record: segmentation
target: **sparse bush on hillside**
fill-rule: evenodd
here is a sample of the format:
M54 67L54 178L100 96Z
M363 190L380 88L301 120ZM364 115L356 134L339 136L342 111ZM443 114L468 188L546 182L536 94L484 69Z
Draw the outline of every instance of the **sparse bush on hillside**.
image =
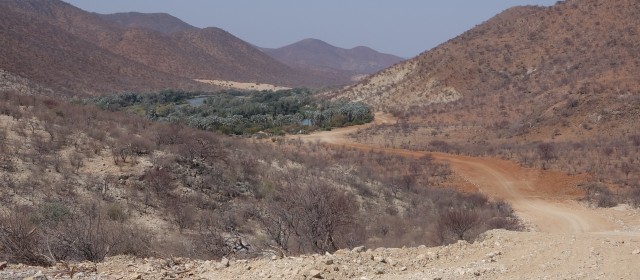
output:
M501 212L495 204L486 200L436 188L450 179L451 171L447 165L428 158L410 158L318 144L306 144L297 140L277 140L274 144L241 140L191 128L179 123L152 122L128 113L103 111L90 107L49 101L45 98L30 98L0 93L0 107L19 108L20 119L12 118L7 127L10 142L2 156L20 168L0 168L3 204L11 207L24 200L41 207L25 214L38 233L32 252L46 255L45 260L99 260L106 256L117 254L204 257L210 258L231 254L250 256L275 247L287 254L322 252L358 245L393 247L440 243L432 242L438 215L445 209L472 207L479 211L482 221L464 238L469 238L488 227L488 221L513 219L512 213ZM168 223L171 237L159 244L160 229L133 224L147 218ZM124 159L117 153L111 152L125 146L129 150ZM61 132L73 135L62 142ZM492 222L492 226L508 223Z

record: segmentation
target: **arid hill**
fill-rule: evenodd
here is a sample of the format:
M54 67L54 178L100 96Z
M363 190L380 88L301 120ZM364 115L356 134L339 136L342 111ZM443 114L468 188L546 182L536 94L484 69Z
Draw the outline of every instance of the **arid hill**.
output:
M354 75L371 74L391 66L404 60L394 55L380 53L368 47L361 46L350 49L339 48L317 39L306 39L277 49L262 48L263 51L279 61L284 63L292 67L304 69L312 69L329 72L332 71Z
M430 104L451 103L440 108L450 116L460 114L453 123L492 124L502 122L507 125L520 125L524 130L539 131L537 127L552 127L564 131L586 126L609 130L627 127L624 123L629 124L640 117L640 81L636 78L640 70L640 32L640 2L628 0L600 1L596 0L568 0L549 7L526 6L509 9L482 24L447 42L412 59L383 71L336 95L364 101L379 108L406 112L408 107L414 107L413 115L425 115L432 112L420 108ZM558 123L566 119L564 125Z
M127 13L101 14L96 14L100 17L123 28L139 28L148 29L167 34L170 34L175 32L188 31L199 29L171 15L164 13L147 13L129 12Z
M158 71L102 49L34 16L26 15L2 8L0 12L0 21L3 26L10 27L0 29L0 35L2 42L2 51L0 55L0 64L4 70L17 76L28 79L37 84L52 88L61 93L75 95L107 93L114 91L134 90L138 91L156 90L171 86L193 89L204 87L188 79L182 78Z
M130 14L126 21L120 16L111 18L87 12L58 0L7 0L0 2L3 25L12 27L2 30L3 50L0 59L5 71L68 94L80 95L128 91L148 91L169 88L175 88L192 90L212 88L208 85L195 82L192 79L223 80L266 83L289 86L320 86L342 84L342 80L295 70L271 58L249 44L218 28L193 29L162 16ZM161 26L175 26L176 32L157 31Z

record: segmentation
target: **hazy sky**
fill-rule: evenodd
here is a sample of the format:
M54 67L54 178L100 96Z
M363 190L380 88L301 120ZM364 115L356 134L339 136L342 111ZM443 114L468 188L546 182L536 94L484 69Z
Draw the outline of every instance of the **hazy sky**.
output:
M107 13L135 11L140 12L165 12L173 15L192 25L199 27L219 27L250 43L263 47L280 47L307 38L316 38L339 47L350 48L360 45L369 46L379 51L406 57L412 57L458 35L476 25L488 19L507 8L518 5L553 5L557 0L402 0L398 1L384 0L231 0L64 0L87 11Z

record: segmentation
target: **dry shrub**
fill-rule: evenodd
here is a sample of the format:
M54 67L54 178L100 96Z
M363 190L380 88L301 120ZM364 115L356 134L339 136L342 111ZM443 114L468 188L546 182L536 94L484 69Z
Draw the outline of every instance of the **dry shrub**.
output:
M457 240L465 240L466 234L478 224L480 220L480 216L477 212L473 210L463 209L454 209L443 212L438 219L438 228L445 237L449 234L453 234Z
M48 265L58 261L73 260L82 261L86 260L95 262L102 261L107 255L128 254L139 256L148 256L151 250L148 246L150 242L149 234L144 230L109 219L105 212L97 203L86 205L72 211L61 203L44 203L38 211L30 210L23 210L3 215L0 219L0 256L15 262L38 265Z
M266 207L261 220L264 230L278 247L285 251L293 251L297 253L321 252L333 252L341 248L361 241L359 237L356 216L358 209L358 204L353 195L321 182L315 182L305 186L285 187L270 201L271 207Z
M53 262L45 256L43 240L41 233L38 228L29 217L23 214L29 210L25 209L21 209L12 213L4 213L0 218L0 258L8 260L13 262L34 265L49 265Z
M629 198L631 206L632 205L637 208L640 208L640 187L636 186L630 193Z
M585 197L582 199L598 207L603 207L607 208L616 206L618 203L618 197L614 194L611 191L607 186L600 183L589 183L582 186L585 190Z

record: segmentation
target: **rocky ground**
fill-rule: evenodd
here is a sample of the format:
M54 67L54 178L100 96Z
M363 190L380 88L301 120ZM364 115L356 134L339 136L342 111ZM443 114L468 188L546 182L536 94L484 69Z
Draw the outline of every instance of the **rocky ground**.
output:
M640 235L636 232L620 232L577 234L573 235L532 232L512 232L501 230L494 230L484 234L481 239L471 244L463 241L452 245L440 247L394 248L380 248L374 249L360 247L349 250L340 250L332 254L289 257L266 256L257 259L247 260L224 259L220 261L175 258L171 259L137 259L125 256L112 257L101 263L59 264L50 268L32 267L21 265L1 265L0 279L88 279L314 279L521 279L640 279Z

